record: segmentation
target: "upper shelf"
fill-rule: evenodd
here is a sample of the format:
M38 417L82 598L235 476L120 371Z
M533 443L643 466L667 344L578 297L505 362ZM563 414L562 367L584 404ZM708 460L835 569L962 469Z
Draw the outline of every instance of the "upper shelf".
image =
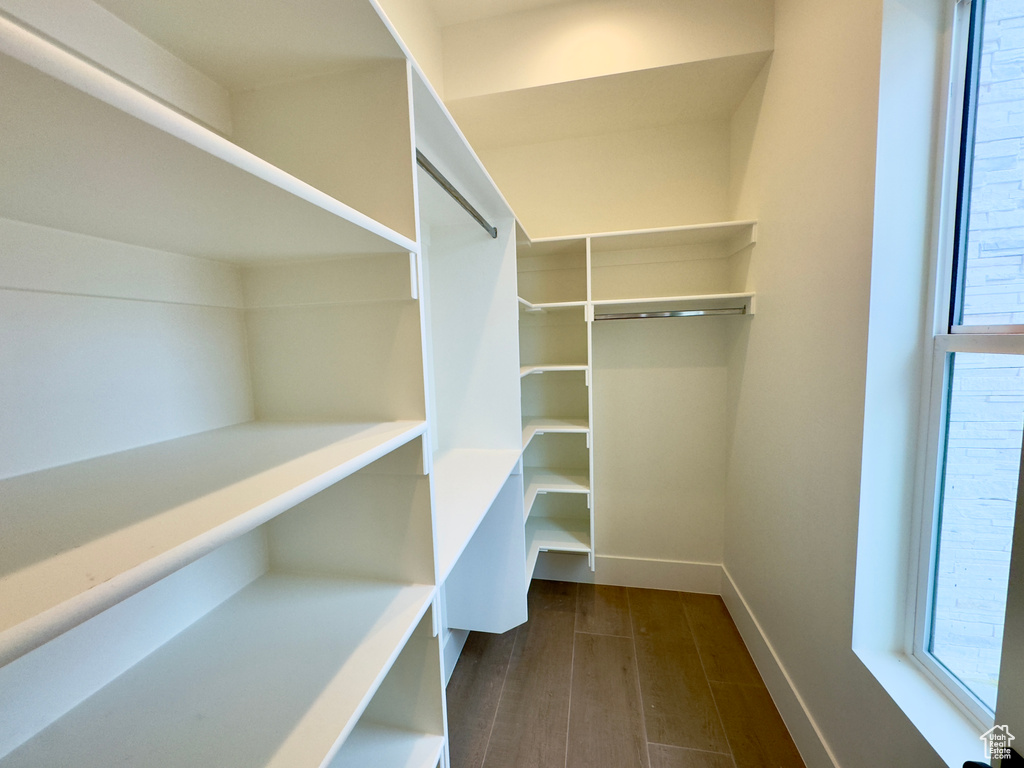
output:
M324 765L356 724L400 650L430 606L435 587L274 574L258 579L1 760L3 768L48 765L106 768L111 765L252 767L271 768L318 768ZM436 749L436 740L421 746Z
M315 494L425 432L424 422L401 421L369 424L318 424L250 423L219 429L11 478L0 481L0 504L4 509L4 534L0 541L0 665L6 663Z
M588 365L542 365L522 366L520 370L520 378L533 374L539 374L547 372L558 372L562 371L579 372L588 372Z
M586 307L587 301L544 302L545 303L532 303L521 297L518 298L520 310L531 312L543 312Z
M418 250L415 242L236 145L153 98L6 19L0 18L0 136L0 216L116 241L190 255L239 262Z
M640 250L656 248L669 248L707 243L719 243L723 246L722 255L730 255L756 242L756 220L743 220L691 225L676 227L597 234L591 235L591 249L593 253L601 253Z
M593 302L595 320L602 320L648 316L652 317L718 315L753 315L755 311L755 303L756 295L752 292L713 294L627 299L616 299L598 300Z

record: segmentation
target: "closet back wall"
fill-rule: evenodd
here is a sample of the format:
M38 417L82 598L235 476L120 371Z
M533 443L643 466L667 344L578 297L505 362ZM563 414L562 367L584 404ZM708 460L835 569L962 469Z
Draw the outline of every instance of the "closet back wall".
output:
M599 504L594 526L599 555L647 560L670 560L720 564L723 554L723 516L728 447L727 379L729 346L736 324L748 322L745 318L674 318L599 322L594 324L594 369L595 493Z

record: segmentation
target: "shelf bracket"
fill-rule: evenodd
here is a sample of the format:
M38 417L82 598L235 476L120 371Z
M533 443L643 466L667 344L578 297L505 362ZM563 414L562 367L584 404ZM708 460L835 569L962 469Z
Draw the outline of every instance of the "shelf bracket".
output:
M423 154L420 150L416 148L416 157L417 163L435 181L487 231L491 238L497 238L497 229L484 218L449 181Z

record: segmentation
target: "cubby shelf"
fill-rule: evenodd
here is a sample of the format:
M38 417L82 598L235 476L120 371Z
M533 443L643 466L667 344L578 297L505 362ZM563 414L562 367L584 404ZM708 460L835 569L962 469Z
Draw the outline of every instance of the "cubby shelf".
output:
M432 472L436 518L437 564L440 584L445 580L520 459L519 450L482 450L456 449L434 456Z
M190 255L234 261L275 260L418 250L415 242L249 152L144 93L6 19L0 17L0 100L7 106L0 121L0 168L0 216L122 242Z
M5 528L0 544L0 604L4 605L0 638L0 665L13 659L304 500L425 432L424 421L402 421L364 424L301 424L254 422L214 430L2 480L0 486Z
M602 233L589 235L592 249L596 252L621 251L694 245L704 243L722 243L723 247L720 256L729 256L756 242L757 228L757 220L738 220L642 230Z
M529 518L531 508L539 493L571 493L590 494L589 478L586 470L528 467L524 471L524 479L525 495L524 514Z
M518 299L521 310L529 312L543 312L561 310L585 307L587 303L586 301L549 302L543 303L532 303L520 296Z
M533 365L529 366L522 366L520 369L520 376L523 377L533 374L541 374L547 372L572 371L585 372L589 369L587 365Z
M384 768L436 768L443 750L444 740L442 736L418 733L380 726L367 726L360 723L351 733L340 752L330 764L328 768L365 768L369 766L380 766Z
M525 449L536 435L547 433L578 433L585 434L589 432L589 422L585 419L565 419L543 418L533 418L526 421L523 430L523 449Z
M531 578L540 552L545 551L587 554L591 552L590 533L585 521L565 520L557 518L543 518L531 517L526 524L527 556L527 578Z
M105 768L113 764L160 766L198 765L279 768L319 768L352 730L374 692L433 599L434 587L269 574L254 582L0 761L2 768L47 765L74 765L80 768Z

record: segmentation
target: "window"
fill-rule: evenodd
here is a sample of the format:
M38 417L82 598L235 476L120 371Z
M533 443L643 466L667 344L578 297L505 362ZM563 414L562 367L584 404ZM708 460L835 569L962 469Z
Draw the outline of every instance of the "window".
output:
M948 268L939 307L947 320L935 335L931 395L931 492L927 495L925 572L919 593L914 654L982 725L991 725L995 711L1012 535L1024 429L1024 0L961 0L960 59L961 101L952 109L955 135L947 179L949 220L944 259Z

